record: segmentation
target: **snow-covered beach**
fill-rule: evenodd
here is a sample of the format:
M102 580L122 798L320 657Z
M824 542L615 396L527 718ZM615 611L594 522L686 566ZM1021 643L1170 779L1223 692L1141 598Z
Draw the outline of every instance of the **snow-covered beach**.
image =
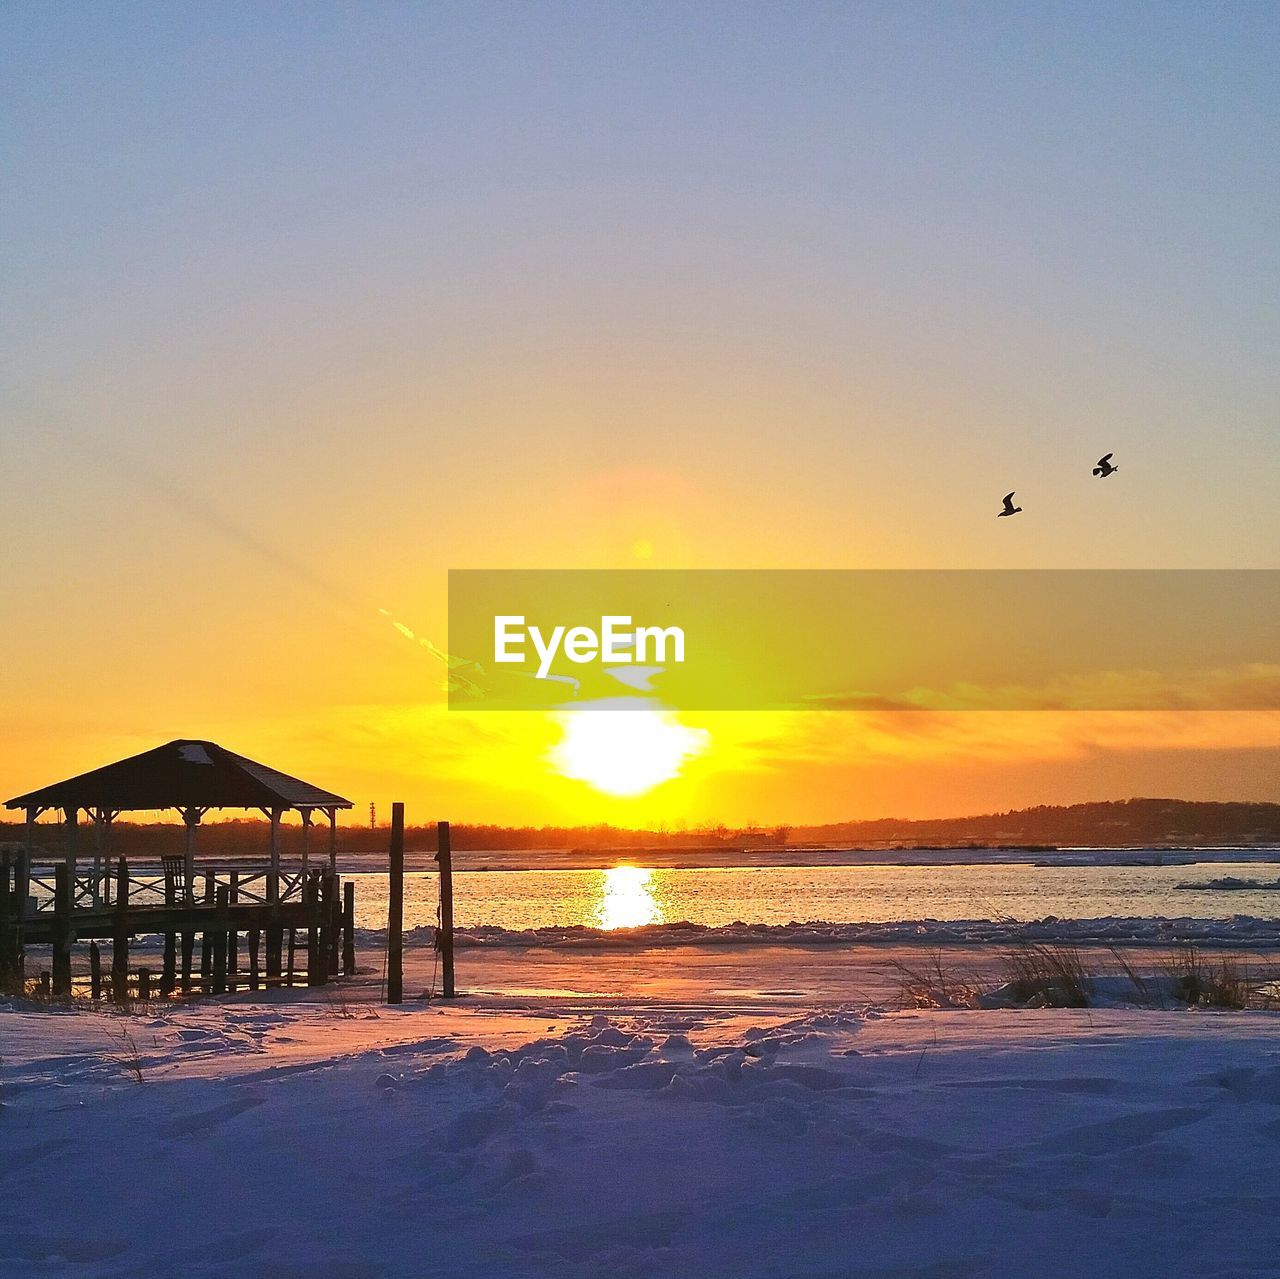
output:
M845 950L686 948L613 955L570 950L466 952L461 985L474 993L457 1002L380 1007L371 953L362 978L318 992L298 990L118 1013L12 1006L0 1014L1 1276L313 1276L353 1279L482 1274L509 1276L823 1276L1272 1274L1280 1236L1271 1169L1280 1128L1280 1022L1269 1013L1137 1008L947 1011L894 1009L894 965L926 952L905 946ZM418 952L407 989L429 978L429 952Z

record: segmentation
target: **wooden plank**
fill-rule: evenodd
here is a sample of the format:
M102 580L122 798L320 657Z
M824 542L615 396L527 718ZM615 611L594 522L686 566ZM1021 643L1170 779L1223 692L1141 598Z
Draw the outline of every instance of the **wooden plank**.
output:
M102 975L100 947L97 941L91 941L89 951L90 977L90 986L91 998L95 1001L101 998L102 990Z

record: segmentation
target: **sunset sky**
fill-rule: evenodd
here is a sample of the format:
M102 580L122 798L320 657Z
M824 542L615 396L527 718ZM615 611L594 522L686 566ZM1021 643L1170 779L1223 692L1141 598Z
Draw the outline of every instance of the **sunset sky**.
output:
M448 568L1275 567L1280 564L1280 235L1280 8L1273 4L480 4L322 6L7 5L0 15L0 234L4 247L0 540L0 799L176 737L206 737L368 803L407 800L412 820L523 822L798 822L882 815L929 816L1141 794L1280 800L1280 714L686 714L679 776L626 797L573 775L572 726L547 715L446 710L439 663L407 633L445 644ZM1088 468L1110 450L1122 470L1101 484ZM993 518L1011 488L1025 509L1015 521Z

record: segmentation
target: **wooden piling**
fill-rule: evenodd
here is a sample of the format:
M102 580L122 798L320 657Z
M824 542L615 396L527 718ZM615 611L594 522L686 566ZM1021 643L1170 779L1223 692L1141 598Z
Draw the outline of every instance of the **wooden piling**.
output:
M172 994L176 984L177 954L176 956L177 936L173 930L167 930L164 935L164 949L160 987L161 994L166 997ZM172 910L176 904L176 885L172 876L166 873L164 891L166 908Z
M13 922L14 916L12 886L12 854L8 850L0 851L0 989L7 989L14 980L16 948L16 926Z
M0 854L0 989L22 991L22 924L26 889L22 867L24 855L20 853L16 855L7 850Z
M137 999L142 1002L149 1002L151 995L151 970L145 967L141 967L136 972L137 985Z
M279 986L282 970L283 928L277 923L271 922L265 930L265 958L266 984L268 988ZM271 918L275 920L279 916L273 910Z
M354 975L356 966L355 957L354 918L355 888L354 883L348 880L343 884L343 920L342 924L343 946L343 956L342 967L343 975L348 976Z
M294 986L295 974L296 929L290 926L287 930L288 935L287 944L287 966L286 985L290 987Z
M213 932L207 926L201 934L200 947L200 955L201 987L202 993L209 994L212 975L212 966ZM211 910L214 905L215 880L212 874L207 872L204 877L203 904Z
M180 987L183 995L191 994L192 986L193 955L194 949L194 932L184 930L181 934L181 966Z
M261 989L260 948L261 940L261 930L257 928L251 928L248 933L249 971L249 987L252 992Z
M112 972L112 996L115 1002L122 1005L127 1002L128 992L129 928L128 913L130 890L127 862L124 857L119 857L117 864L115 905L115 926L113 935Z
M229 890L225 887L218 887L216 895L215 926L212 936L212 994L225 994L227 987L227 964L229 901Z
M322 984L326 983L330 977L338 975L336 929L340 918L338 904L337 879L336 874L326 868L321 879L321 916L320 943Z
M72 899L72 867L65 863L55 866L55 900L54 904L55 926L53 937L52 978L52 998L60 1000L71 998L71 943L73 935L71 921Z
M403 899L404 877L404 804L396 801L392 807L391 837L389 855L389 907L387 937L387 1003L398 1004L403 1001Z
M441 960L442 992L444 998L455 998L453 894L450 827L448 821L440 821L437 828L437 859L439 871L440 923L436 941Z
M25 978L24 924L28 909L31 851L25 847L18 855L15 872L16 922L16 976L19 989L22 989Z
M307 983L308 987L321 985L321 960L319 871L307 873L303 887L304 907L308 918L307 937Z
M102 972L100 948L97 941L91 941L89 951L90 977L90 987L91 997L95 1002L101 998L102 990Z
M229 928L227 939L227 990L232 993L237 989L238 957L238 933L233 923ZM239 872L231 871L229 878L229 905L234 908L238 903L239 895Z

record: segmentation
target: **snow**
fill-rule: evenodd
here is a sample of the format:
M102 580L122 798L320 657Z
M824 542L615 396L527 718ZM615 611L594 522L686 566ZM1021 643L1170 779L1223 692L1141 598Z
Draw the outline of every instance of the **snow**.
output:
M1051 916L1028 922L1007 919L939 920L934 919L848 923L818 921L783 924L739 923L716 927L685 922L646 925L633 928L602 929L579 925L516 929L485 926L456 931L456 948L503 947L554 947L599 950L632 950L678 946L808 945L812 946L899 943L992 945L1030 941L1081 944L1177 945L1184 944L1245 948L1280 946L1280 919L1238 915L1225 918L1179 917L1107 917L1091 919L1068 919ZM423 924L403 931L405 948L433 947L435 928ZM360 947L381 947L385 935L381 929L355 929Z
M1144 1010L893 1012L872 1004L766 1011L706 999L669 1004L637 994L628 1014L535 999L380 1007L341 986L126 1015L19 1008L0 1013L1 1276L390 1278L447 1275L815 1279L842 1276L1240 1276L1273 1273L1280 1237L1273 1154L1280 1135L1280 1023L1271 1014Z

